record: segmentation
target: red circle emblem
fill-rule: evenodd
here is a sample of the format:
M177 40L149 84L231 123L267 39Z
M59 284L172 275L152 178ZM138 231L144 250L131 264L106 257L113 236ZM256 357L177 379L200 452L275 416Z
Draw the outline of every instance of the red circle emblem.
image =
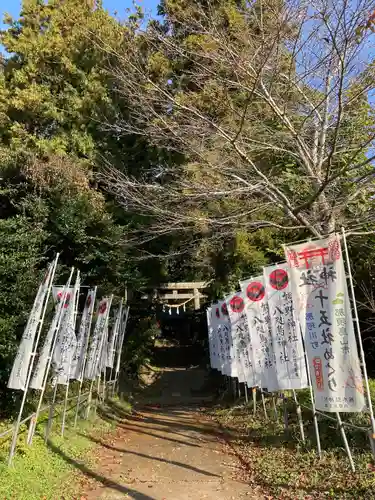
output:
M281 290L287 287L288 285L289 280L288 279L288 275L286 271L282 269L277 269L273 271L272 271L270 275L269 276L270 286L276 290Z
M219 318L220 318L220 311L218 307L216 309L216 317Z
M265 295L265 289L262 283L258 282L251 282L247 287L247 296L250 300L254 302L259 301L263 299Z
M244 309L244 303L243 299L239 296L234 296L230 301L230 306L232 311L234 312L241 313Z
M69 293L67 293L64 305L64 308L68 308L70 302L71 294Z
M100 304L99 308L99 312L100 314L104 314L107 308L107 303L108 302L104 301Z
M221 307L221 311L223 315L227 316L228 315L228 311L227 307L226 302L224 302Z

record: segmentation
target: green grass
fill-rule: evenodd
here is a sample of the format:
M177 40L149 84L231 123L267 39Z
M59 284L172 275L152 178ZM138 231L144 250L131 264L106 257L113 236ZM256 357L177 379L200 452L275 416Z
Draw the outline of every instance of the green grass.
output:
M352 472L336 422L318 416L323 454L320 460L317 455L312 411L302 408L306 442L302 442L294 401L290 397L286 404L288 416L288 431L285 431L283 419L283 405L280 399L277 406L278 422L276 422L271 399L267 398L268 421L264 416L263 409L259 400L257 404L257 413L254 418L252 404L215 409L210 413L221 425L225 432L229 452L237 456L242 464L241 473L246 481L261 488L264 493L278 499L318 499L322 498L359 499L375 499L375 470L368 437L365 432L347 427L346 432L356 467L356 473ZM343 421L363 427L370 427L369 414L352 414L341 414ZM309 391L297 391L301 404L310 406ZM375 381L371 381L372 394L375 395Z
M90 440L90 434L95 434L95 438L100 438L114 429L114 423L102 419L96 416L88 420L79 420L75 430L71 419L67 421L64 438L60 437L61 423L61 413L55 420L53 429L51 434L49 446L45 445L43 437L45 423L43 422L39 425L32 444L29 448L25 443L26 428L20 437L13 463L11 467L6 466L7 455L9 450L9 440L0 442L0 499L30 500L53 499L70 499L77 498L74 493L76 484L78 466L83 463L86 467L90 465L90 451L96 444ZM130 411L129 404L117 401L117 405L125 411Z

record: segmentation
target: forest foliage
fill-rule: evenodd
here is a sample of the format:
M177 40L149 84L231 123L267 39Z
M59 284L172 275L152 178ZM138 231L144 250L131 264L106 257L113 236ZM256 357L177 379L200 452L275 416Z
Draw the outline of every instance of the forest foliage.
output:
M61 281L70 265L80 267L84 285L98 284L100 295L111 291L121 297L126 285L137 298L143 286L151 288L164 281L214 280L209 292L213 299L236 287L239 277L258 273L263 265L282 259L282 243L347 227L360 234L349 238L368 351L371 356L374 301L371 293L374 273L372 262L375 251L372 161L374 134L373 104L368 97L375 85L372 59L354 73L352 67L364 43L373 43L365 24L373 7L370 1L352 2L351 19L340 17L340 3L313 2L319 30L310 34L320 40L323 32L327 37L325 57L309 78L295 84L304 61L298 55L300 17L293 18L289 3L272 0L250 3L231 0L200 1L162 0L157 20L148 18L138 7L121 18L110 15L98 1L66 0L24 0L19 19L5 18L7 26L0 36L5 51L0 63L0 396L6 406L6 380L43 269L56 252L61 252ZM292 4L307 18L302 2ZM313 86L320 77L323 86Z

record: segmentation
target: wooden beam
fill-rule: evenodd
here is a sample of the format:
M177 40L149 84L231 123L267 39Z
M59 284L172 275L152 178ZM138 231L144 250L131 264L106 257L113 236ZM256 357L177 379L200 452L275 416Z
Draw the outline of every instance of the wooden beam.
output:
M208 283L206 282L182 282L178 283L166 283L159 285L158 289L166 289L170 290L173 289L177 290L181 290L192 289L190 290L198 289L202 289L207 287Z
M194 291L194 306L195 310L201 309L200 308L200 294L197 288L195 288Z
M160 294L157 296L161 299L168 300L186 300L191 299L196 296L192 293L184 293L178 294L168 293L166 294ZM200 293L195 297L199 300L201 298L207 298L205 297L207 296Z

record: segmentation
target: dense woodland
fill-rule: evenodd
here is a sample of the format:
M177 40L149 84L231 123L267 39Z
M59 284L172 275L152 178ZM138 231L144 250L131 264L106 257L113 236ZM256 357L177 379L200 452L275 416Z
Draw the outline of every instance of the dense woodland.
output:
M134 297L164 281L214 280L209 293L213 299L237 287L238 278L259 272L263 264L283 260L282 242L324 235L344 227L352 234L349 239L366 350L371 368L375 348L373 344L375 227L373 162L375 130L373 97L375 78L372 22L375 3L369 0L355 2L322 0L310 2L274 0L248 2L229 0L162 0L155 20L139 9L113 17L98 2L78 0L24 0L19 19L6 18L8 28L0 34L5 51L0 62L0 398L4 411L14 401L5 388L10 368L43 270L58 250L61 254L60 280L72 264L80 268L85 285L98 284L100 295L112 291L121 297L126 285ZM140 316L134 309L128 355L134 361L154 328L146 308Z

